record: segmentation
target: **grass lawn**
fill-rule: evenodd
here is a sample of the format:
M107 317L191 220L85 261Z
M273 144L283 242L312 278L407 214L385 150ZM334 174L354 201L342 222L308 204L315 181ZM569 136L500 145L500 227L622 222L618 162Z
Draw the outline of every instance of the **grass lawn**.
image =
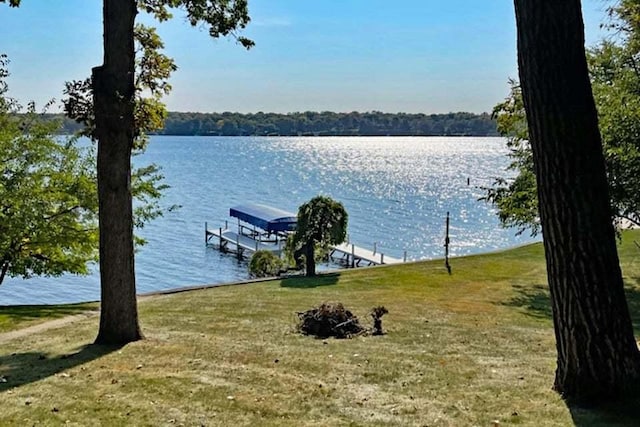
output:
M56 305L41 305L35 306L31 305L9 306L0 306L0 333L2 333L30 326L34 326L41 323L52 320L69 316L99 311L99 303L82 303L80 304Z
M640 400L595 410L569 407L551 389L555 367L555 349L542 248L539 244L499 253L452 259L453 274L449 277L441 261L343 271L309 280L300 278L218 288L147 298L140 302L141 323L147 339L118 348L91 345L97 331L97 316L3 343L0 352L0 410L3 425L121 425L324 426L329 425L468 426L517 425L548 426L639 425ZM390 311L383 319L384 336L320 340L295 333L296 314L325 302L341 302L370 326L369 309L382 304ZM619 250L636 332L640 334L640 250L632 242L640 239L640 231L626 232ZM16 307L0 307L0 325L23 325ZM41 318L36 308L29 317Z

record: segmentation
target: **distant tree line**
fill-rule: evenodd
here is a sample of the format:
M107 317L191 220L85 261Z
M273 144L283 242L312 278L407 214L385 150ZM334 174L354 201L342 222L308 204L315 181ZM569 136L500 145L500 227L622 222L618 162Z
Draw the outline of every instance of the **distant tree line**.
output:
M164 128L154 133L166 135L258 136L278 135L283 136L384 136L388 135L401 136L497 136L496 123L488 113L478 114L463 112L440 114L428 114L386 113L374 111L364 113L354 112L346 113L324 112L301 112L284 114L259 112L247 114L227 112L221 113L193 113L169 112ZM71 133L79 128L72 120L63 120L63 133Z

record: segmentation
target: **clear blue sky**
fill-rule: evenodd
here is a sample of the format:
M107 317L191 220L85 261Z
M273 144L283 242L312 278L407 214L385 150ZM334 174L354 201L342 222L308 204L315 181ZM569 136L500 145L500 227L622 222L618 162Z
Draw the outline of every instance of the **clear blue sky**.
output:
M212 40L203 29L192 28L178 12L174 21L158 26L166 45L166 53L175 59L179 69L172 78L173 92L165 101L171 111L293 112L310 110L411 112L488 111L508 93L508 77L517 77L513 2L509 0L340 0L311 1L305 0L248 0L252 21L244 34L257 43L249 52L230 40ZM24 103L33 99L40 105L52 98L60 99L64 80L87 78L91 68L102 61L102 39L101 0L23 0L21 8L13 9L0 3L0 51L9 54L11 95ZM594 43L603 35L598 27L604 16L607 0L583 0L588 45Z

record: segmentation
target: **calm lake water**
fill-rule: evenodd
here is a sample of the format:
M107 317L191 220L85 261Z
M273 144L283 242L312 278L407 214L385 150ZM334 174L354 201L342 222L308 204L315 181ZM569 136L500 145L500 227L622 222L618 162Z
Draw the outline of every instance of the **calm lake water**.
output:
M146 153L134 160L139 164L153 162L162 166L166 181L171 186L162 202L166 206L177 204L180 208L149 224L139 233L149 241L137 254L136 267L138 292L146 292L206 283L221 283L248 278L246 262L238 262L234 255L223 254L204 245L204 224L207 220L212 228L223 225L232 206L246 202L264 203L295 212L298 206L318 194L328 195L342 202L349 213L349 240L360 246L371 247L377 242L378 251L401 259L405 250L409 259L426 259L443 257L446 212L451 214L451 253L456 256L505 248L531 241L527 236L515 237L515 231L500 228L494 211L487 203L476 201L483 194L479 187L489 185L495 176L504 176L508 162L504 140L500 138L419 137L187 137L160 136L153 137ZM99 299L99 279L95 274L87 277L65 276L57 278L7 279L0 287L0 305L79 302Z

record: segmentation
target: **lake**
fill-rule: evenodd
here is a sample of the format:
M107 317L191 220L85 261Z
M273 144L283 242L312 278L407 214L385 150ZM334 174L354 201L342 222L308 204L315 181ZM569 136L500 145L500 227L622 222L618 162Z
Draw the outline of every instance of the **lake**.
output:
M170 188L161 202L163 206L180 205L180 209L167 213L138 232L149 242L139 250L136 257L137 288L140 293L191 285L229 282L248 278L247 263L204 245L204 221L212 227L223 226L231 206L247 202L264 203L297 213L298 206L319 194L327 195L343 203L349 215L349 238L355 245L372 248L375 242L379 252L401 259L405 251L410 260L443 258L446 212L451 216L451 254L456 256L502 249L533 241L528 235L515 237L515 230L501 229L492 206L477 200L483 193L480 187L490 185L496 176L505 176L508 163L505 141L500 138L452 137L199 137L153 136L145 154L135 158L135 164L158 163ZM67 275L59 278L6 279L0 287L0 304L48 304L98 300L100 295L98 274L85 277Z

